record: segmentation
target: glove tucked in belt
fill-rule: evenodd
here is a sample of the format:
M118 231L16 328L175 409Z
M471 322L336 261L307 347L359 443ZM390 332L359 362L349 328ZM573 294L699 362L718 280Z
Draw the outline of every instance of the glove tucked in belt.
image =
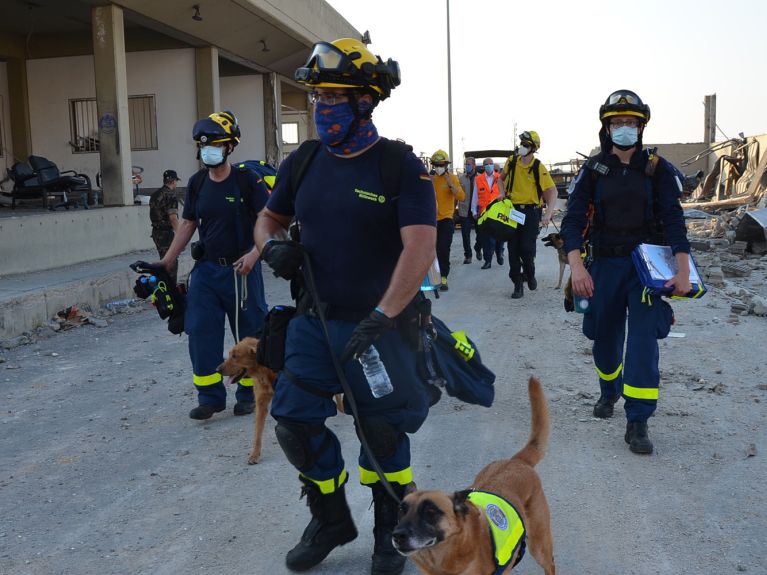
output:
M289 240L285 241L270 239L264 245L261 257L272 269L275 276L290 280L296 278L303 261L303 250L300 244Z

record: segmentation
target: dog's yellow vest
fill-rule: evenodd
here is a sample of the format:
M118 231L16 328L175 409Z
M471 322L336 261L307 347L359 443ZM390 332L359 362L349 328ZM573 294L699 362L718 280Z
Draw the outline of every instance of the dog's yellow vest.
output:
M480 491L472 491L468 497L469 501L483 510L488 520L494 551L494 560L496 564L494 575L502 573L509 563L518 547L521 547L519 556L516 563L523 557L525 549L525 529L521 518L513 505L501 497L492 493Z

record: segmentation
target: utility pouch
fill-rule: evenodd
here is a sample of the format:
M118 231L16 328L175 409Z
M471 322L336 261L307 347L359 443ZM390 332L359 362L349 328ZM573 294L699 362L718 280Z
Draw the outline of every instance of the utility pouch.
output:
M256 355L256 361L261 365L276 372L283 370L285 359L285 348L288 324L296 313L296 307L277 305L269 311L265 319Z
M199 261L204 257L205 251L205 247L203 241L197 241L191 243L190 250L191 256L195 261Z

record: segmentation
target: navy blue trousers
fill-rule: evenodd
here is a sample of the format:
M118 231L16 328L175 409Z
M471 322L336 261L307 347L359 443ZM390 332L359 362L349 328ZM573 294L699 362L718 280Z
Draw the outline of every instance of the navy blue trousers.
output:
M667 337L673 320L673 312L670 305L660 297L645 295L631 257L596 258L591 266L590 271L595 286L588 310L583 319L583 333L594 342L592 350L602 397L612 400L622 394L625 400L625 409L628 422L645 421L655 412L658 397L659 375L659 350L657 340Z
M216 370L224 358L225 317L229 319L230 330L235 337L235 311L238 316L240 338L257 335L262 328L267 310L260 261L247 277L247 308L237 310L238 300L235 291L235 273L232 267L219 265L208 261L198 261L190 275L184 322L193 370L193 381L198 392L199 405L226 406L226 392L222 377ZM253 401L252 381L244 380L245 385L238 383L236 401ZM237 291L241 294L244 277L237 274Z
M385 421L397 431L399 436L391 457L378 458L388 480L405 485L412 481L409 438L406 434L415 433L426 419L428 412L428 401L416 370L416 354L395 330L382 335L374 344L394 386L394 392L380 398L374 398L358 361L351 360L343 366L345 375L354 395L362 419L373 418ZM311 438L311 449L316 456L314 467L302 472L303 476L318 484L324 492L329 492L343 483L347 474L338 438L325 425L325 420L337 414L334 401L311 393L297 386L281 373L276 382L271 414L276 419L319 427L323 430ZM285 367L305 384L315 389L334 394L343 392L329 353L329 348L318 319L299 314L289 323L286 344ZM331 320L328 324L333 351L340 356L356 324L350 322ZM360 482L364 484L372 484L379 481L364 451L359 449Z

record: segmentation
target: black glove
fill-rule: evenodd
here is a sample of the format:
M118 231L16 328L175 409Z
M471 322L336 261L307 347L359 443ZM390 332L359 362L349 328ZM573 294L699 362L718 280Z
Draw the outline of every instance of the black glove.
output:
M384 314L376 309L366 318L361 321L352 333L342 355L340 360L342 364L345 363L351 359L355 359L369 348L371 344L385 332L396 327L396 320L388 317Z
M135 262L129 266L130 268L138 273L158 273L167 274L167 271L159 261L150 263L148 262L139 260Z
M303 249L299 243L292 241L287 241L269 240L265 245L261 254L261 258L272 268L275 276L290 280L296 277L303 262Z

